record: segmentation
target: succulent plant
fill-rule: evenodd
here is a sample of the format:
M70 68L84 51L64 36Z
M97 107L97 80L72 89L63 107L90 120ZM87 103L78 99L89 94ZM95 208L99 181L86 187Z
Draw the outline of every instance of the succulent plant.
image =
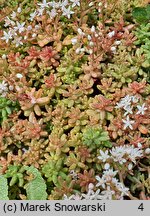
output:
M108 147L108 148L112 147L112 145L110 141L110 139L107 131L105 131L101 128L87 127L83 132L83 136L82 138L83 144L87 145L89 148L94 150L100 147L100 146L104 147Z
M9 165L8 169L5 175L3 176L6 178L11 178L9 185L12 186L17 183L19 182L19 187L23 187L24 183L24 178L23 174L24 170L23 168L22 170L20 165Z
M44 106L48 104L50 100L50 96L42 97L42 89L39 89L37 92L35 88L32 88L30 92L29 91L24 94L21 94L20 97L20 102L19 100L21 107L21 108L24 112L24 115L27 116L32 115L30 114L34 111L37 116L40 116L41 115L41 111L40 107ZM23 95L26 98L24 99L23 100Z
M62 158L60 158L57 160L52 159L47 162L42 168L42 172L45 176L47 178L48 182L52 182L56 187L58 184L58 177L61 176L64 180L67 179L67 171L68 169L64 167L63 168L63 163L64 159Z
M5 194L4 193L3 197L1 196L2 200L5 196L5 199L9 199L7 194L11 195L11 199L13 196L11 193L15 193L10 189L9 193L8 193L9 187L8 189L8 184L7 179L11 178L11 179L9 183L10 188L12 185L14 188L14 184L18 183L18 186L21 187L25 186L24 187L26 190L27 195L26 198L30 200L39 200L46 199L47 197L46 189L46 185L43 178L42 178L41 174L36 168L32 167L16 165L9 165L7 172L4 175L0 176L1 180L3 179L3 183L4 189ZM25 185L24 177L25 173L24 173L26 170L30 175L30 176L27 183ZM1 181L0 184L2 185ZM17 190L16 192L18 192ZM40 190L40 194L39 192ZM21 194L20 195L21 197Z
M17 200L68 199L113 199L117 200L130 199L149 199L149 185L150 137L150 49L149 0L110 0L54 1L7 0L9 1L0 0L0 166L0 198Z
M12 101L4 97L0 97L0 124L5 120L7 119L10 114L12 114L13 111L17 111L19 109L19 105L17 101Z
M150 18L150 5L146 5L146 7L135 7L132 12L133 17L137 22L142 23L148 22Z
M75 182L72 179L71 181L71 177L69 177L65 180L62 180L64 179L60 176L58 176L58 183L57 187L53 187L55 188L51 191L51 193L48 198L48 200L54 200L63 199L64 194L68 194L70 195L72 193Z
M150 27L150 23L147 23L143 24L143 23L136 29L135 34L137 36L137 40L135 42L136 45L140 46L140 52L144 54L145 58L145 60L142 64L143 67L148 68L150 67L150 54L149 49L150 45L149 40L150 36L149 31Z

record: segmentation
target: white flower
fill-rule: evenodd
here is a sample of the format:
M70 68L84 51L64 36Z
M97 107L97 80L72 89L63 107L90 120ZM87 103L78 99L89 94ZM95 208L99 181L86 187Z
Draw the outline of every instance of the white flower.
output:
M90 7L94 5L94 2L90 2L89 4L89 8Z
M146 148L145 152L146 154L150 154L150 148Z
M53 10L47 12L47 15L48 13L50 17L53 18L58 14L55 8L51 9Z
M11 16L12 19L15 19L16 17L16 13L17 12L13 11L10 16Z
M85 48L81 48L80 51L80 52L84 52L85 50Z
M99 196L100 199L103 200L112 200L112 196L116 193L114 192L116 191L110 190L110 186L107 186L107 190L102 191L100 195Z
M109 49L113 52L117 51L116 50L116 47L113 46Z
M29 20L32 21L33 21L37 14L37 11L34 11L34 12L30 14L30 16Z
M142 148L142 145L139 141L137 144L138 148Z
M120 102L115 104L118 104L114 107L117 108L122 108L124 105Z
M10 92L11 91L15 88L11 85L9 87Z
M4 19L5 23L4 26L7 27L8 26L10 26L13 25L11 26L15 25L15 22L11 20L10 19L8 16Z
M133 164L131 162L128 166L128 170L132 170L133 166Z
M22 10L21 7L18 7L17 12L20 13L21 13Z
M139 99L135 96L131 96L131 99L133 103L137 103Z
M128 194L129 188L125 187L122 183L119 183L115 186L117 186L117 188L121 193L121 197L126 196L124 195L128 196Z
M13 36L11 32L12 31L8 31L8 33L4 31L3 30L4 35L5 36L1 37L1 39L6 41L7 44L11 38L12 40L12 36Z
M89 34L87 37L89 41L92 39L92 38Z
M48 4L46 0L42 0L44 1L41 3L36 4L39 5L42 9L47 8L49 8L49 1Z
M72 7L79 6L80 6L80 0L71 0L69 1L73 3L72 6Z
M28 31L32 30L32 26L30 24L27 28Z
M71 175L74 180L77 180L78 178L78 174L73 170L71 170L69 174Z
M98 182L96 185L96 187L103 186L101 187L105 188L105 184L106 182L104 178L102 177L101 179L99 176L95 176L95 177Z
M137 104L138 112L135 114L140 114L144 115L145 112L144 111L148 109L145 107L145 102L142 106L138 105Z
M7 93L8 89L7 85L8 87L8 84L3 80L1 84L0 82L0 95L1 97L5 97Z
M110 166L109 162L108 164L107 162L104 166L105 171L106 170L109 170Z
M52 1L50 3L49 1L49 6L55 9L59 8L60 6L61 8L61 1L58 2Z
M7 88L8 84L3 80L1 84L0 82L0 94L4 92L7 92L8 90L8 86Z
M128 159L129 160L135 163L136 162L135 159L138 158L142 157L143 155L143 150L142 150L139 148L134 148L134 146L126 145L125 146L113 147L111 151L110 151L112 159L116 162L119 162L121 164L125 163ZM122 158L125 156L127 158ZM128 166L131 167L131 165Z
M66 194L64 194L63 199L66 200L81 200L82 199L82 195L81 197L80 195L76 193L74 196L74 194L69 197L66 196Z
M135 121L129 119L129 117L128 115L125 121L124 119L122 120L124 124L124 128L122 129L126 129L128 126L132 131L133 129L132 123L133 125Z
M120 45L121 41L120 40L116 40L118 41L115 41L115 45Z
M89 53L90 55L94 52L93 51L92 49L89 49Z
M14 28L15 31L19 31L20 34L22 32L26 29L24 28L25 22L21 23L20 23L17 21L17 26L14 27Z
M101 149L100 151L100 155L102 155L97 157L97 158L102 161L105 162L106 162L107 159L111 157L108 155L108 151L107 149L104 153Z
M94 42L90 41L89 44L89 46L93 46L94 44Z
M74 12L70 10L70 6L67 8L63 8L63 14L61 14L68 17L68 19L70 19L71 14L74 14Z
M128 153L128 158L134 163L136 163L136 158L141 158L143 155L143 150L142 150L138 148L134 148L132 145L130 148L129 146L126 150L127 155Z
M2 56L2 59L6 59L7 57L6 53L5 55L4 53Z
M112 176L111 182L115 185L119 184L118 183L118 179L113 177Z
M128 115L129 114L133 114L133 110L132 112L133 106L125 106L124 109L126 112L125 111L124 116Z
M34 38L38 35L35 33L33 33L32 36Z
M80 48L77 48L75 52L77 53L75 54L79 54L80 52Z
M36 30L40 29L40 25L35 25L35 30Z
M111 156L111 158L116 162L120 162L118 163L122 164L126 162L126 160L127 159L123 158L126 152L125 151L125 146L119 146L117 147L113 147L111 151L110 150Z
M94 189L94 184L93 183L89 183L88 188L90 190Z
M131 105L132 96L129 95L125 96L125 97L121 99L119 103L116 104L118 105L114 108L125 108Z
M113 169L107 169L109 170L105 170L103 173L103 178L106 182L110 182L115 175L116 175L118 171L113 171Z
M13 41L13 42L16 46L17 48L19 45L23 45L22 38L23 37L15 37Z
M21 79L23 76L22 74L18 73L16 75L17 78Z
M111 31L113 32L110 32L107 34L109 38L111 38L115 35L115 31Z
M72 45L75 45L77 42L77 38L73 38L71 39Z
M28 151L26 148L22 148L22 152L25 153Z
M101 199L101 196L98 194L100 193L100 189L96 190L96 192L95 192L91 189L90 188L87 194L82 194L83 199L81 199L84 200L84 199L87 200L97 200Z
M42 16L44 11L44 8L38 8L37 11L37 16Z
M68 7L68 0L64 0L60 5L62 10L62 12L67 5Z
M98 8L98 12L101 13L102 9L101 11L101 8Z
M82 194L83 199L88 200L98 200L99 198L100 189L99 189L95 192L93 191L94 187L94 186L91 182L88 187L88 191L87 194Z
M91 32L94 33L95 31L95 26L92 26L91 28Z
M77 30L80 36L81 34L81 36L84 35L83 31L79 28Z
M17 34L15 30L16 29L10 28L10 33L11 33L13 37L17 36Z
M75 50L76 54L83 53L85 50L85 48L81 48L79 47Z

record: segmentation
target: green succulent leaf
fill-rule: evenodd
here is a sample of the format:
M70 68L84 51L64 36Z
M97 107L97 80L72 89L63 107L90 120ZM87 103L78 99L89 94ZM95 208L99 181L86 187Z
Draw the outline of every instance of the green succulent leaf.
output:
M147 5L146 10L148 18L149 20L150 18L150 5Z
M147 7L135 7L132 12L132 15L135 20L140 23L144 23L149 21L150 19L150 5L145 6Z
M96 128L91 127L87 128L83 133L83 137L82 138L83 144L88 145L90 148L95 149L101 146L110 147L112 147L112 145L109 140L110 140L109 136L107 131L104 131L100 128Z
M12 186L18 181L18 177L17 174L13 176L10 182L10 186Z
M104 144L105 147L111 148L112 146L111 142L110 141L106 141Z
M15 102L3 97L0 97L0 126L2 122L8 118L8 116L13 112L11 111L15 111L19 110L19 105L17 101L15 101Z

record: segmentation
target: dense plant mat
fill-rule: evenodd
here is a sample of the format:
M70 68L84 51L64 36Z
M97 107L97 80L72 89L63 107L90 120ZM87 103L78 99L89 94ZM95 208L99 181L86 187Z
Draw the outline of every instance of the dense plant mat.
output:
M51 1L45 0L41 1L35 0L0 0L0 199L32 200L91 199L129 200L138 199L146 200L150 198L150 57L150 6L148 0L73 0Z

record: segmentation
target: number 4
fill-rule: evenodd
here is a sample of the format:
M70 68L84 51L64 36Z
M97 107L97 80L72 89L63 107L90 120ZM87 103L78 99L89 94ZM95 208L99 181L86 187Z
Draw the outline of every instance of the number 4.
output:
M141 203L138 208L139 210L143 211L144 210L143 203Z

